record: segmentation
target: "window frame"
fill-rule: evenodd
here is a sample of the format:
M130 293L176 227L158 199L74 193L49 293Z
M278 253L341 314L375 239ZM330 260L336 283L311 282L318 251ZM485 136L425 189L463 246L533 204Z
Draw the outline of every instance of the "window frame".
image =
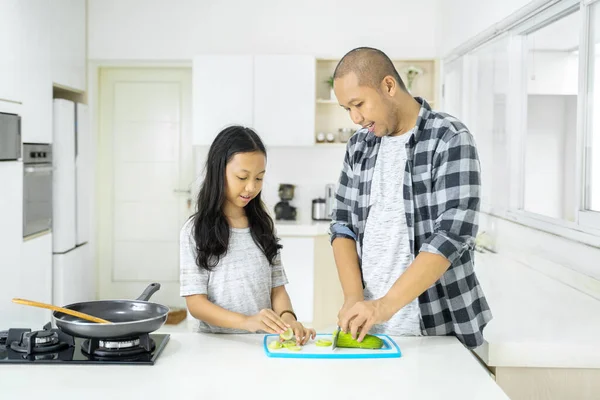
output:
M600 0L563 0L542 10L523 17L518 23L503 30L499 29L487 39L460 55L453 55L446 61L455 64L461 61L463 94L461 98L462 117L468 121L470 114L468 98L470 94L469 64L471 55L479 49L507 35L509 40L508 56L510 60L509 77L509 86L507 96L507 114L512 118L507 118L506 127L509 153L510 179L509 189L510 193L508 207L502 208L482 203L481 211L490 215L542 231L600 248L600 213L587 209L590 194L589 169L591 158L591 128L592 108L588 100L593 93L588 84L591 80L592 67L589 62L591 34L590 6L598 2L600 8ZM525 172L525 143L527 131L527 118L526 35L558 20L578 8L582 22L579 34L579 57L575 171L576 187L574 210L575 222L545 216L524 210Z

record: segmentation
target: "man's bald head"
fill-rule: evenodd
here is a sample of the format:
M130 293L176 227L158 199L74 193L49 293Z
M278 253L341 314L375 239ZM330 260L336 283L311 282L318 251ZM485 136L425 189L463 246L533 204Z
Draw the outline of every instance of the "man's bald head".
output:
M377 89L386 76L392 76L402 90L407 91L404 83L395 68L392 62L386 54L379 50L367 47L360 47L350 51L341 59L336 68L333 76L334 80L343 77L352 72L356 75L361 86L366 86Z

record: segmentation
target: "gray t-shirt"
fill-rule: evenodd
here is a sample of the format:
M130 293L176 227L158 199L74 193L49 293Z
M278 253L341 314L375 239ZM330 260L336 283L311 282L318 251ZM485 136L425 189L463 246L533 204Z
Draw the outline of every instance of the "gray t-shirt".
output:
M400 136L382 138L375 166L370 195L370 209L366 224L363 242L362 269L365 283L364 295L366 300L375 300L384 296L413 260L410 248L403 196L403 186L405 165L407 160L405 145L412 132L408 132ZM388 321L373 327L371 332L395 335L420 336L422 332L420 325L420 312L417 299L404 307Z
M288 280L278 254L274 267L270 265L266 257L253 240L249 228L230 228L229 246L225 255L221 257L218 265L210 272L197 266L196 259L195 241L191 234L192 223L191 219L182 227L180 235L180 296L186 296L204 293L212 303L230 311L252 316L264 308L271 309L271 292L272 288L287 284ZM224 328L211 325L203 321L198 321L197 331L201 332L218 333L249 333L244 330Z

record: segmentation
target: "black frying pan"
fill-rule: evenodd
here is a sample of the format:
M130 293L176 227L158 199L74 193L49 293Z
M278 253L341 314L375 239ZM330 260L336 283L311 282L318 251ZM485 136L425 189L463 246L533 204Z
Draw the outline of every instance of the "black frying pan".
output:
M129 338L152 332L160 328L166 321L169 311L168 307L158 304L148 302L149 298L160 289L160 284L152 282L136 300L107 300L83 302L71 304L63 307L111 321L110 325L86 321L82 319L56 311L52 312L52 318L57 327L66 333L75 337L105 339Z

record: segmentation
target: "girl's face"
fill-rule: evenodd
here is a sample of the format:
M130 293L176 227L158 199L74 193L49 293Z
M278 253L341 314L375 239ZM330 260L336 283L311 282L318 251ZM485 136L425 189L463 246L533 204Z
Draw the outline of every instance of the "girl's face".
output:
M225 193L226 197L226 205L243 208L254 198L259 194L262 188L266 165L266 160L265 155L261 152L257 151L255 152L237 153L231 159L226 167Z

